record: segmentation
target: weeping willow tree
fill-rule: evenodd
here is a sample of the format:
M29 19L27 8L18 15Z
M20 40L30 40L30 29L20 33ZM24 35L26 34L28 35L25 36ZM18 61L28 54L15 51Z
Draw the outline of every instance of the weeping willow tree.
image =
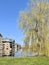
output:
M47 44L49 44L49 4L48 0L30 0L28 4L28 9L20 12L19 19L19 25L22 30L23 30L24 36L24 41L26 48L28 46L29 49L33 52L38 52L39 55L44 55L49 54L48 51L47 45L48 46Z

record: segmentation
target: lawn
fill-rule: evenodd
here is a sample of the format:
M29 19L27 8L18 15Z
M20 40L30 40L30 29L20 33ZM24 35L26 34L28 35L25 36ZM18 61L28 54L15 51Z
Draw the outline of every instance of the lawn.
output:
M8 57L7 58L3 57L5 58L0 58L0 65L49 65L49 58L45 57L24 57L14 58L10 57L12 58Z

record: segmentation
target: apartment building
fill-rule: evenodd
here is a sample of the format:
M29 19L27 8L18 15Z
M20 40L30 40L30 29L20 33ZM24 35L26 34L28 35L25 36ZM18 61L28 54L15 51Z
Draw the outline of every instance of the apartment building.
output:
M15 41L12 39L7 38L3 38L2 40L3 48L3 56L14 56L15 52L14 53L15 49Z
M3 37L0 33L0 56L14 56L15 52L15 40L7 38L3 38Z
M21 49L21 45L16 43L15 44L15 51L19 51L17 50Z

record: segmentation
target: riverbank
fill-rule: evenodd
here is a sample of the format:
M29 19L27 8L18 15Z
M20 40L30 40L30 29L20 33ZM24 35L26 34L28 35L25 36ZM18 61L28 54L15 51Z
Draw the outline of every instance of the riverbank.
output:
M17 57L19 58L13 57L1 57L0 60L0 65L49 65L49 58L45 57Z

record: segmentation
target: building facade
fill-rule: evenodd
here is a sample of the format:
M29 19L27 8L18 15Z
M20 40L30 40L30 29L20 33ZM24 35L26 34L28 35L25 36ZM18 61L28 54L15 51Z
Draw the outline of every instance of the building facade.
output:
M21 45L16 43L15 44L15 51L19 51L17 50L21 49Z
M2 42L2 35L0 33L0 56L2 56L2 51L3 47Z
M0 56L14 56L15 52L15 40L7 38L3 38L1 34L0 35Z

